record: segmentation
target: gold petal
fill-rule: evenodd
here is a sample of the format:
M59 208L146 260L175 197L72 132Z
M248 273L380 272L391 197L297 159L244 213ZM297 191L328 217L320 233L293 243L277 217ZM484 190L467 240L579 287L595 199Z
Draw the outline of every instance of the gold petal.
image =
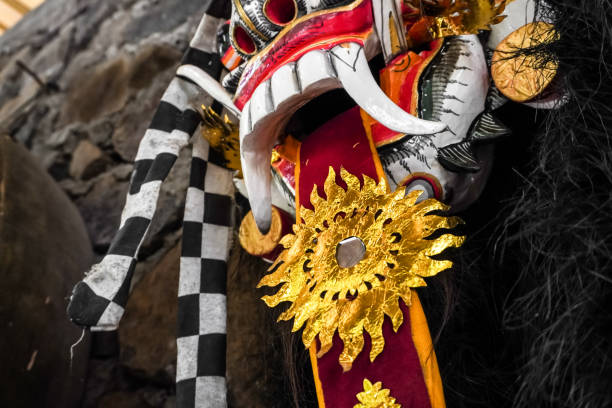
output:
M390 317L395 333L397 331L403 322L403 314L399 306L399 300L395 299L389 299L384 303L383 309L386 315ZM409 306L411 305L411 296L404 296L403 299L405 303ZM407 293L410 294L410 292Z
M382 331L382 327L384 319L384 315L379 312L376 305L383 303L382 296L376 296L380 299L373 299L369 302L371 305L368 311L364 327L371 337L371 342L372 344L370 352L370 361L374 361L377 356L383 351L385 343ZM372 298L375 294L368 293Z
M380 382L373 384L367 379L363 379L363 387L364 391L357 394L356 397L360 403L355 405L354 408L401 408L401 405L395 403L396 399L391 396L391 391L387 389L382 389L382 383Z
M371 178L365 175L363 177L364 181L363 190L368 191L375 191L376 193L381 194L380 189L380 185L376 185L378 184ZM383 194L387 191L382 191L382 195Z
M347 185L347 190L358 191L362 190L361 189L361 184L358 178L358 177L355 176L351 174L343 168L341 168L341 177L343 180Z
M362 350L364 345L363 333L355 334L350 333L344 334L340 331L340 336L344 344L344 348L339 358L339 362L344 372L348 372L352 367L353 362Z

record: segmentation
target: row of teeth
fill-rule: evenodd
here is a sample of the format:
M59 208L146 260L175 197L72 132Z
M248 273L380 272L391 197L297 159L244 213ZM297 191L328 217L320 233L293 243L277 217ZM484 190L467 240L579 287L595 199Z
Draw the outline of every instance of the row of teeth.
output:
M273 147L279 142L288 121L299 108L319 95L336 88L343 88L361 108L376 120L393 131L413 135L434 134L445 130L446 125L438 122L431 122L414 117L392 102L379 87L370 70L363 45L353 42L347 42L328 50L316 50L308 52L297 61L286 64L275 71L271 78L260 84L239 114L229 96L201 75L196 67L184 66L179 69L179 73L190 78L209 92L212 87L216 87L210 94L240 118L240 144L242 169L252 211L258 227L264 233L269 230L271 219L271 176L269 164Z

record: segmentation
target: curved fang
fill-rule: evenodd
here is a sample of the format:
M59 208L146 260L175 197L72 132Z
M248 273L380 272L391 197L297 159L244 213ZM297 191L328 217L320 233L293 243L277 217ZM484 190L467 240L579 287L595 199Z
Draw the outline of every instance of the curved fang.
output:
M443 123L424 120L413 116L394 103L380 88L372 75L362 46L353 42L339 45L330 50L331 59L339 80L346 91L355 101L365 111L384 126L394 131L411 135L435 134L443 131L448 127Z
M271 159L272 149L266 146L265 148L249 151L242 151L241 156L244 180L247 191L252 212L257 226L261 233L265 235L269 232L271 223L271 201L271 175L269 163Z
M240 111L234 104L231 96L221 84L200 68L191 64L187 64L179 67L177 71L177 75L187 78L199 86L203 90L208 93L211 97L219 102L227 108L235 117L239 119L241 115Z
M252 212L258 228L263 235L267 234L270 228L271 222L271 180L270 163L274 138L266 137L268 133L260 134L251 128L250 101L244 107L242 112L243 114L240 123L240 152L243 175L244 180L247 191Z

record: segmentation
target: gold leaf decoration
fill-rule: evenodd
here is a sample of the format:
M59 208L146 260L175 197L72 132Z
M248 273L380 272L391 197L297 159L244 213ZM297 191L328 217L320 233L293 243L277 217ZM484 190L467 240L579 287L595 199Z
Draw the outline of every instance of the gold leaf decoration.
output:
M225 165L228 169L237 170L236 176L242 178L239 148L239 128L226 116L222 119L211 107L202 106L200 113L203 120L202 135L209 143L211 148L219 152L223 157L225 161Z
M490 30L491 25L501 22L506 17L502 15L506 5L513 0L446 0L438 1L416 0L405 0L411 9L420 10L421 15L427 19L431 38L441 38L449 36L472 34L476 34L482 30Z
M284 249L258 286L280 287L274 295L262 297L269 307L274 307L283 302L291 302L289 309L280 315L279 320L294 320L293 327L294 332L305 326L302 336L304 346L309 347L318 335L321 345L319 357L331 349L334 334L337 330L344 344L339 360L344 370L348 371L364 346L363 330L368 332L372 340L370 355L371 362L382 352L385 342L381 331L385 314L390 317L395 331L401 326L404 317L398 303L401 298L409 306L411 302L411 288L426 286L424 277L430 277L453 266L450 261L431 259L448 248L461 246L465 238L445 233L434 239L426 239L438 230L453 228L462 222L459 218L430 213L434 211L445 211L449 208L433 198L416 203L421 192L417 191L405 195L405 186L392 193L387 193L388 187L384 179L378 183L364 175L363 188L357 177L342 169L341 178L347 186L346 190L336 184L336 173L331 167L323 188L328 199L319 196L315 185L310 196L314 211L302 207L299 213L304 222L293 225L294 234L285 235L280 242ZM362 258L348 267L341 267L337 258L338 245L348 238L359 239L365 248Z
M380 382L373 384L367 379L363 380L364 391L360 393L356 396L360 403L355 405L354 408L401 408L401 405L396 403L394 398L390 396L390 390L386 389L382 389L382 383Z
M524 102L540 96L552 82L558 72L558 62L544 55L537 53L523 53L522 50L531 50L548 45L559 39L559 35L552 24L539 21L524 25L507 36L497 47L492 58L491 74L497 87L506 97L516 102Z

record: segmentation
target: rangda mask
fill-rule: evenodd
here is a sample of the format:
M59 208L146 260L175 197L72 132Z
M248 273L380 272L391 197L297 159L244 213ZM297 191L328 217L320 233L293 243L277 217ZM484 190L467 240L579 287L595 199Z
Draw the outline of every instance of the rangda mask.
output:
M421 219L402 230L397 220L436 210L460 211L478 198L484 186L493 157L492 142L510 133L494 114L520 86L504 81L502 68L490 73L496 47L514 29L523 26L523 37L536 38L536 28L525 26L527 2L518 2L507 10L515 12L503 25L506 1L430 1L357 0L353 2L300 2L289 0L248 1L234 0L231 19L224 31L222 53L233 56L223 83L233 100L231 111L240 111L239 138L244 185L238 180L238 188L249 197L252 213L243 223L240 239L247 250L275 262L261 285L281 288L265 301L271 306L290 301L291 307L279 318L294 321L294 330L303 329L304 345L310 346L320 405L349 406L337 391L339 384L352 391L370 381L381 381L402 404L444 404L436 362L424 357L424 349L431 346L428 331L414 325L424 320L415 295L391 293L404 284L414 287L426 285L423 277L434 275L451 263L431 264L429 256L438 255L446 248L461 245L462 238L446 234L431 247L416 244L422 237L409 233L422 228L429 233L459 224L456 218ZM542 106L543 92L550 81L540 80L547 73L532 71L534 85L522 101ZM284 214L297 215L297 226L280 243L284 250L281 255L271 234L280 239ZM388 212L383 192L395 191L393 201L406 195L409 206ZM411 325L415 346L406 348L411 336L400 328ZM406 355L420 356L420 366L411 366ZM497 49L497 62L501 65L512 59L509 53L501 58ZM391 318L394 335L383 321L385 315ZM402 367L402 375L392 375L392 365ZM414 247L392 247L408 239ZM359 199L379 195L378 202ZM409 391L403 386L409 381L415 388ZM384 184L375 188L372 178ZM334 365L338 359L344 375ZM418 250L428 258L418 259Z
M275 294L264 298L268 305L290 304L280 318L291 321L310 351L320 407L408 406L443 408L444 395L425 315L414 288L426 286L426 279L452 266L443 250L462 245L464 238L453 231L463 221L452 215L477 199L484 186L492 159L493 142L509 133L494 113L508 98L536 107L552 107L560 98L554 88L555 65L532 67L527 56L517 56L516 51L553 38L554 32L545 22L534 22L533 4L526 0L404 0L233 0L230 20L205 14L181 66L140 146L120 230L104 259L75 287L68 310L73 322L102 330L116 329L126 304L135 258L153 215L160 186L178 154L201 123L203 137L194 138L192 172L186 201L179 295L179 329L177 371L177 399L181 407L215 400L214 406L225 405L225 270L229 252L233 212L232 175L239 191L249 198L251 210L240 226L240 240L246 250L274 263L259 285L275 288ZM207 98L207 105L199 117L190 104L194 90ZM228 70L218 79L221 64Z

